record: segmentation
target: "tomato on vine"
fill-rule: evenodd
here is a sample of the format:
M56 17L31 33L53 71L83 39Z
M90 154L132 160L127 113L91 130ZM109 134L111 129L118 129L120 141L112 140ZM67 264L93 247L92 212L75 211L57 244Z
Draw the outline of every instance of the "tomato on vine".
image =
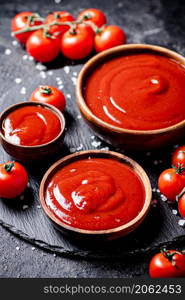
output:
M26 49L29 54L36 60L42 62L49 62L55 59L59 53L60 51L60 39L47 32L44 32L44 30L38 30L33 33L32 34L27 41L26 45Z
M120 27L113 25L108 25L110 26L106 26L97 33L94 40L94 45L96 52L100 52L113 47L124 44L126 41L126 36L124 32Z
M20 30L25 29L29 26L31 27L35 26L40 25L43 23L41 18L40 18L38 14L31 12L22 12L18 14L12 19L11 28L12 33ZM15 35L16 39L19 40L20 43L25 44L28 39L33 32L34 31L28 31L30 32L25 32L18 34Z
M177 168L180 164L182 166L180 167L185 167L185 145L178 147L172 155L172 165L176 166ZM184 173L185 175L185 172Z
M76 26L76 28L68 30L69 31L65 32L62 38L61 43L61 50L64 56L73 60L79 60L84 58L89 55L92 52L93 48L93 39L92 35L89 34L88 30L84 27L80 27Z
M74 21L74 17L68 12L64 11L57 11L52 13L51 13L46 17L45 24L50 24L54 22L72 22ZM54 33L58 34L59 37L63 37L61 36L69 29L69 25L54 25L50 27L50 33Z
M6 163L0 164L0 197L9 199L14 198L22 194L26 188L28 183L28 176L27 172L23 166L20 163L11 161Z
M89 8L90 9L86 9L81 12L80 13L77 18L77 20L82 20L88 24L90 22L94 23L97 27L101 27L103 25L107 22L105 14L100 10L99 9Z
M31 101L44 103L52 105L59 109L60 111L64 111L66 103L65 98L62 92L57 89L56 87L52 86L40 86L34 91L33 92L30 99L29 100Z
M159 177L158 181L158 185L160 192L170 200L173 202L175 202L177 197L185 186L185 177L182 173L184 172L184 168L178 167L179 168L173 167L175 168L170 168L163 171Z
M149 266L149 274L151 278L167 278L180 277L184 277L185 275L185 254L179 251L173 250L168 250L165 249L161 250L161 253L157 253L151 260Z

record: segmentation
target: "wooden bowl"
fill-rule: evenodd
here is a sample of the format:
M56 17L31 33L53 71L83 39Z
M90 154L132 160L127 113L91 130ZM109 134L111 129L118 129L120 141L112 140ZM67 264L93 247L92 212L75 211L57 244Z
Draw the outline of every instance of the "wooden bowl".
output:
M24 162L31 162L44 160L46 158L53 155L58 152L61 147L62 147L65 133L65 119L62 113L56 108L50 105L41 103L33 102L29 101L31 102L23 102L16 104L14 104L10 106L1 113L0 118L0 137L1 143L5 151L11 156L17 160ZM26 106L41 106L50 110L57 115L61 123L61 131L57 137L49 142L41 145L31 146L27 146L19 145L12 143L4 137L2 126L4 120L7 116L8 114L17 109L21 107L25 107Z
M110 151L92 150L88 150L72 154L65 157L53 164L45 174L41 182L40 189L40 200L42 207L46 214L57 228L63 233L73 238L82 239L94 239L92 238L103 240L105 241L115 239L123 236L129 233L138 227L143 220L147 214L150 207L152 196L152 192L150 182L148 177L145 172L140 165L131 159L119 153ZM65 166L75 161L76 161L90 157L103 158L108 158L115 159L127 165L138 174L144 186L145 190L145 198L144 205L142 209L138 215L133 219L127 223L121 226L112 229L104 230L87 230L75 228L71 226L67 225L58 219L48 207L45 201L45 195L47 187L51 179L56 172Z
M90 74L96 67L109 60L117 56L121 56L130 54L143 53L151 53L161 55L173 59L185 67L185 58L175 52L165 48L153 45L137 44L129 44L116 47L105 51L95 56L86 63L80 72L77 81L76 93L77 101L78 106L83 117L87 123L95 132L98 136L107 142L117 147L133 150L138 149L151 149L161 147L172 143L176 141L184 135L185 129L185 120L172 126L161 129L151 130L135 130L125 129L111 125L106 122L95 116L86 104L83 94L83 90L86 80Z

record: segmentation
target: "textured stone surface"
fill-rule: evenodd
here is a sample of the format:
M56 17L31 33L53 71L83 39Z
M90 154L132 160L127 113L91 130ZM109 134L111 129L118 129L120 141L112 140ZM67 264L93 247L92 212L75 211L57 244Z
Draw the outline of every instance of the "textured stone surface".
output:
M113 262L98 260L89 261L88 257L99 255L95 250L91 251L79 245L71 243L59 236L47 221L41 210L37 207L39 203L37 198L39 181L44 172L44 168L40 169L30 169L30 182L33 189L29 189L26 195L27 200L14 204L2 202L0 206L0 218L3 225L16 233L16 237L0 227L1 240L0 247L1 258L0 277L131 277L146 274L149 257L156 249L156 245L184 235L184 229L178 225L179 217L172 214L172 208L162 202L158 192L154 192L154 196L158 201L157 207L152 209L148 220L135 235L132 244L132 237L127 238L118 243L113 244L104 254L121 257ZM64 85L63 91L68 96L67 115L68 130L65 149L62 155L82 149L93 149L91 138L93 134L78 117L79 113L74 104L75 101L73 79L79 71L83 62L79 64L73 64L61 57L47 67L46 72L40 71L40 65L36 64L26 56L25 51L18 45L12 44L12 40L9 35L10 20L17 13L24 10L38 11L45 16L49 11L62 9L70 11L76 16L79 11L88 7L96 7L104 10L107 15L109 23L116 24L123 27L128 37L128 43L146 43L162 45L184 54L184 39L183 34L184 30L185 6L182 1L159 1L151 0L129 1L101 0L91 1L63 0L59 5L50 0L34 1L6 1L0 0L0 25L1 29L0 46L0 57L1 61L0 70L0 103L2 109L14 102L26 101L34 88L40 84L51 84L60 86ZM139 154L135 153L126 153L144 166L151 179L153 187L156 188L156 179L161 170L168 166L170 154L173 148L152 153ZM35 238L42 242L36 241L38 245L53 251L49 253L35 247ZM32 245L19 239L18 234L34 243ZM138 252L141 254L133 256L129 259L124 257L127 252L132 254ZM82 258L74 259L77 254L88 256L86 261ZM2 162L8 158L2 150L0 156ZM55 251L66 254L65 257L54 256ZM184 239L180 238L177 245L182 247L185 243ZM62 68L66 65L70 66L69 74L67 69ZM108 145L102 143L98 149ZM61 78L62 82L56 80L57 76ZM28 208L22 209L25 204ZM171 245L176 244L172 241ZM49 247L55 245L58 247ZM71 257L67 259L66 255Z

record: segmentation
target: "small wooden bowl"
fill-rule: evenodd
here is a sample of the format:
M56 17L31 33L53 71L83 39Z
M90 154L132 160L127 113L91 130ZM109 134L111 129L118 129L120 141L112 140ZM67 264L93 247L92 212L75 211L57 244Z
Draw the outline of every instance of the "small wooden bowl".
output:
M41 182L40 189L40 200L42 207L46 214L57 228L63 233L73 238L82 239L99 239L104 241L109 240L115 239L123 236L129 233L138 227L143 220L147 214L150 207L152 196L152 191L149 179L145 172L140 165L131 159L119 153L110 151L92 150L88 150L72 154L65 157L53 164L45 174ZM145 198L144 205L142 209L138 215L133 219L127 223L121 226L112 229L104 230L86 230L75 228L71 226L67 225L58 219L48 207L45 201L45 195L47 187L51 179L55 173L63 167L75 161L76 161L90 157L103 158L108 158L115 159L127 165L138 174L144 186L145 190Z
M65 133L65 119L62 113L56 108L50 105L41 103L33 102L29 101L31 102L23 102L16 104L14 104L10 106L1 113L0 118L0 137L1 143L5 151L11 156L17 160L24 162L29 162L40 161L53 155L58 152L61 147L62 147ZM12 143L6 139L3 133L2 125L4 120L7 116L8 114L17 109L26 106L41 106L50 110L57 115L61 123L61 131L57 137L49 142L41 145L31 146L27 146L19 145Z
M170 144L174 142L184 135L185 129L185 120L172 126L161 129L153 130L133 130L125 129L111 125L105 122L99 118L95 116L86 104L83 94L83 89L87 78L90 74L96 67L109 60L117 56L121 56L130 54L145 53L151 53L161 55L167 57L176 61L185 67L185 58L175 52L165 48L153 45L137 44L129 44L116 47L105 51L95 56L86 63L80 72L78 77L76 91L77 103L81 113L83 117L87 123L95 132L98 136L107 142L117 147L133 150L138 149L151 149L161 147Z

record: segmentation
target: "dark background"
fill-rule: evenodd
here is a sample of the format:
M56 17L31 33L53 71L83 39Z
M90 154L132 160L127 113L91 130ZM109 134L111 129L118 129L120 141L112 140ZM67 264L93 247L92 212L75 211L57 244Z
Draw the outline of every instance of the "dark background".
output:
M12 43L13 39L10 36L10 22L12 17L21 11L34 11L39 13L44 16L50 11L59 10L66 10L77 16L79 11L89 7L93 7L101 9L106 13L109 23L119 25L125 30L128 38L128 43L141 43L156 44L167 47L182 54L185 53L184 33L185 29L185 1L134 0L94 0L63 0L57 5L54 0L27 1L5 1L1 0L0 3L0 75L0 96L2 108L12 103L15 95L15 102L27 100L32 90L39 84L52 82L54 79L47 77L46 81L41 79L38 83L35 73L34 62L30 61L23 62L22 57L26 54L20 46L14 46ZM99 260L78 259L78 260L61 256L52 252L44 251L20 239L0 226L0 234L1 238L0 247L0 276L3 277L131 277L147 275L147 270L148 262L152 253L140 256L135 256L128 259L103 261ZM64 92L72 94L73 99L68 102L67 110L70 110L70 106L74 100L74 86L71 84L65 84ZM165 167L159 166L151 165L149 172L151 178L155 172L156 175ZM56 68L57 64L50 64L49 69L55 72L56 76L60 76L61 69L57 69ZM24 79L27 83L22 83L18 86L14 81L15 77ZM79 72L82 63L75 65L73 71ZM20 94L20 88L26 86L26 95ZM149 229L154 233L157 225L153 223ZM163 150L163 159L169 159L169 155ZM11 50L11 55L5 55L6 48ZM60 61L59 65L62 69L66 62ZM6 158L1 154L1 162ZM154 153L152 160L159 153ZM71 147L75 145L71 140ZM68 137L68 147L70 142ZM73 134L75 133L73 126Z

